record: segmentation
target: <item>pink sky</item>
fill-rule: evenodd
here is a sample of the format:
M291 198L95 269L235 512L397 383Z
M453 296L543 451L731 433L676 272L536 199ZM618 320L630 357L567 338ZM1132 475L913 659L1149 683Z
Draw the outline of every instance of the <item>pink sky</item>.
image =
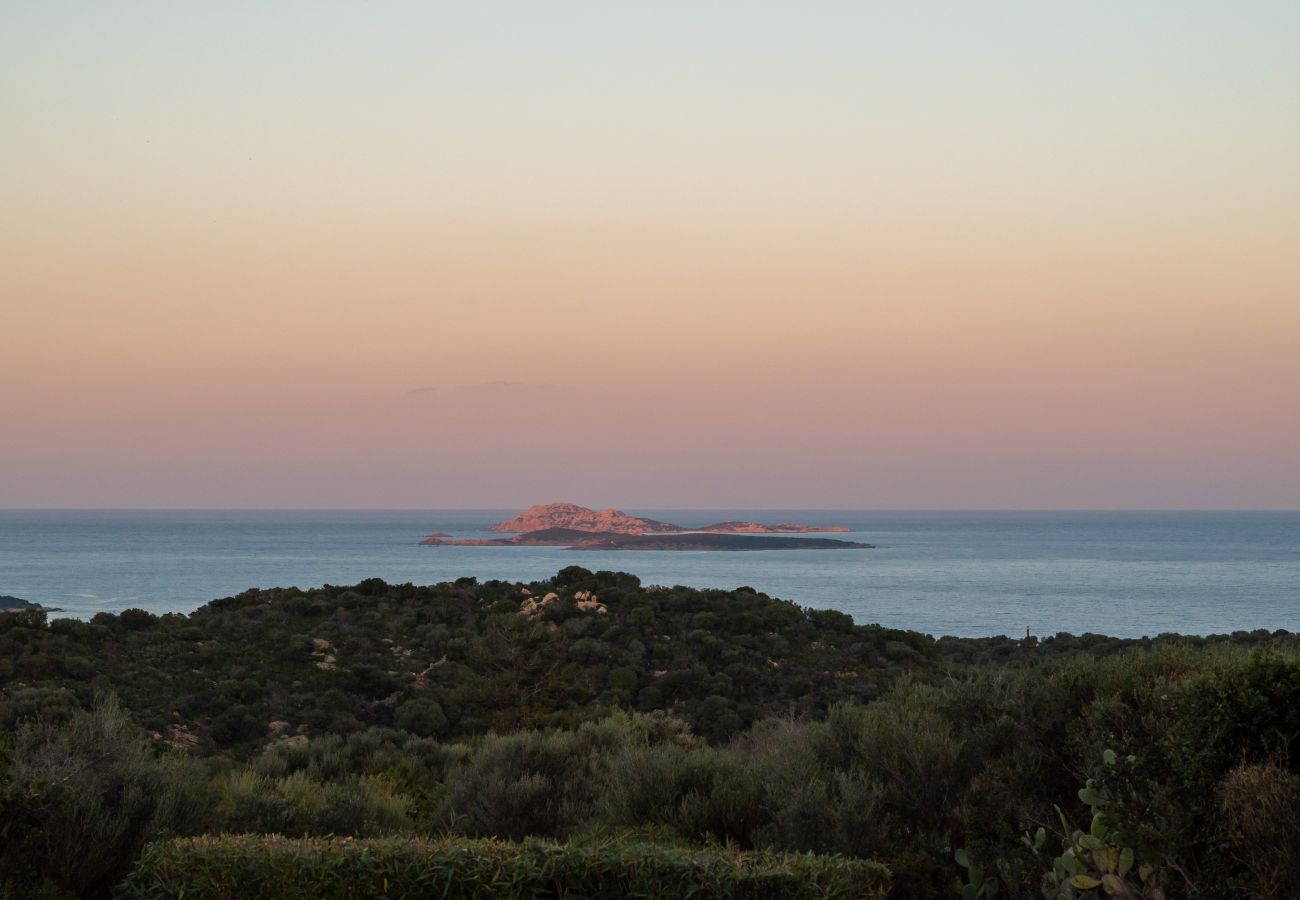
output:
M1245 11L1184 13L1174 22L1073 21L1011 5L1001 31L962 42L901 15L874 21L853 6L798 24L764 13L738 32L726 21L640 22L594 8L584 36L539 22L535 45L488 18L433 22L416 10L359 23L335 6L310 21L265 20L234 57L223 50L259 16L254 5L196 25L160 4L133 26L57 5L0 15L0 109L8 123L0 182L0 506L511 507L558 499L623 507L1300 508L1300 73L1293 50L1298 18L1272 5L1273 23ZM869 36L895 48L872 57Z

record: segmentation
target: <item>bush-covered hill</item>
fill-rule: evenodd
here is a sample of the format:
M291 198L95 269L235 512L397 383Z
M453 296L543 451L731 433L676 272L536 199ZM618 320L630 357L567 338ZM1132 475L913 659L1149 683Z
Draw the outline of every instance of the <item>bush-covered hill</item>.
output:
M723 741L766 717L821 717L834 702L874 700L903 672L925 677L961 663L998 661L1021 665L1077 651L1099 655L1152 644L1091 635L1032 640L931 638L918 633L859 624L836 611L804 609L745 588L729 591L641 585L635 576L569 567L550 580L529 585L467 579L429 586L389 585L375 578L350 587L255 590L212 602L190 614L155 616L140 610L46 623L44 614L27 610L0 617L0 726L24 718L91 706L96 695L114 693L138 723L169 741L210 752L248 754L269 742L390 725L417 735L447 739L522 728L569 727L615 710L672 712L709 741ZM1266 631L1234 636L1237 643L1275 639Z
M443 738L530 727L571 726L616 709L673 711L711 740L723 740L767 715L822 715L833 701L873 699L902 668L931 666L937 655L933 641L919 634L858 625L842 613L809 610L747 590L723 591L642 587L634 576L568 568L549 581L526 585L465 580L426 587L366 581L356 586L253 591L211 603L191 614L156 617L136 609L83 622L61 619L44 628L32 613L0 622L0 723L61 707L88 706L96 693L115 693L144 727L212 751L250 752L274 735L345 733L373 725L397 726L415 734Z

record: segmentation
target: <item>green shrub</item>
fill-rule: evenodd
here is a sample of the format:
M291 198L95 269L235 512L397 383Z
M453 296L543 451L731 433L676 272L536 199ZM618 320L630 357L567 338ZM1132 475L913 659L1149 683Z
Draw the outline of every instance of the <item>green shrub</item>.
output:
M438 816L441 823L470 836L518 839L528 836L562 837L596 820L596 807L618 777L609 775L611 767L629 747L651 751L663 747L681 749L697 745L684 724L662 715L616 713L599 721L586 723L573 730L525 731L502 735L490 734L464 750L461 763L448 770ZM660 824L638 820L630 825Z
M1225 816L1232 852L1249 874L1247 878L1249 895L1260 900L1277 900L1294 896L1300 885L1300 777L1272 762L1235 768L1221 781L1216 793L1220 808Z
M215 832L254 832L277 833L296 836L332 834L360 837L374 837L410 832L409 800L395 790L389 781L381 776L350 776L323 782L314 780L304 769L279 778L273 778L245 769L232 773L217 782L217 800L207 824L209 830Z
M427 698L417 698L403 703L395 710L394 721L398 728L423 737L438 737L445 733L448 727L448 721L441 707L437 702Z
M645 898L764 898L770 900L794 898L884 898L888 892L889 870L875 862L823 856L741 853L723 849L692 849L645 842L634 838L562 844L532 840L517 844L488 840L404 840L290 839L267 836L218 836L176 840L147 846L136 869L118 889L120 900L265 896L293 900L297 898L441 897L456 898L636 897Z
M33 722L20 728L13 737L12 749L0 777L0 893L7 889L17 896L50 895L102 897L129 869L142 844L156 836L187 832L198 826L205 801L205 779L194 761L176 754L159 754L113 701L107 701L89 713L78 713L64 723Z
M594 761L592 750L575 732L524 732L507 735L489 735L480 742L464 764L450 773L442 814L448 824L469 835L519 839L531 835L557 835L585 817L583 807L588 806L591 787L590 768Z

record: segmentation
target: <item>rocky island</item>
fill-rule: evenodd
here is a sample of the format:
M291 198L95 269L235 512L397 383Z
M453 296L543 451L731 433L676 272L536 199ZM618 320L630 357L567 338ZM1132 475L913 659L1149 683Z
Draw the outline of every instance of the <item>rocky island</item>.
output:
M737 534L847 532L848 528L841 526L826 526L783 523L770 525L749 521L728 521L699 526L683 526L647 518L631 516L618 509L595 510L570 503L535 504L512 518L489 526L490 531L506 533L524 533L556 528L565 528L588 532L634 535L651 534L670 534L688 532L704 532Z
M443 533L430 534L420 543L432 546L559 546L577 550L708 550L731 551L787 549L867 549L873 545L859 542L822 538L771 537L767 536L822 532L845 532L850 529L840 526L822 526L782 523L773 525L744 521L728 521L697 527L686 527L653 519L631 516L615 508L598 511L568 503L553 503L530 507L515 517L489 526L490 531L515 535L508 538L451 539Z
M635 535L650 533L673 533L685 530L679 526L647 518L633 517L613 508L600 511L569 503L551 503L532 506L512 518L489 526L488 531L504 533L526 533L554 529L570 529L584 532Z

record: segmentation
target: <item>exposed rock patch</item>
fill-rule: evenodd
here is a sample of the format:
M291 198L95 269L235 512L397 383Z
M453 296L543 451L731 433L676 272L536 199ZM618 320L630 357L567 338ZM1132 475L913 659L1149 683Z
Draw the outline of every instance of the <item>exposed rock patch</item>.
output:
M430 682L432 673L437 669L447 663L448 657L444 654L440 659L432 663L417 675L413 682L414 686L418 688L427 687Z
M727 521L704 526L696 530L704 532L745 534L784 533L849 532L849 528L842 526L822 526L791 523L781 523L769 525L750 521Z
M587 591L578 591L574 596L576 608L583 611L593 611L599 614L607 614L608 611L606 605L600 602L598 598L592 593Z
M337 668L335 655L329 652L334 646L327 640L317 638L313 640L313 655L318 658L317 667L324 670L333 670Z
M551 591L539 599L531 596L525 598L520 607L520 614L531 618L541 614L547 608L559 599L559 595Z
M164 732L151 732L150 736L156 741L162 742L175 749L191 752L197 750L200 744L200 738L191 732L183 725L173 724Z
M540 598L526 596L520 605L520 614L529 618L534 618L560 600L560 596L552 591ZM594 612L601 615L609 613L606 605L600 601L594 593L587 591L578 591L573 596L575 609L586 612Z
M553 528L563 528L581 531L620 534L635 534L675 532L683 530L678 526L652 519L630 516L620 510L610 508L602 511L598 511L570 503L551 503L532 506L511 519L489 526L490 531L506 533L524 533Z

